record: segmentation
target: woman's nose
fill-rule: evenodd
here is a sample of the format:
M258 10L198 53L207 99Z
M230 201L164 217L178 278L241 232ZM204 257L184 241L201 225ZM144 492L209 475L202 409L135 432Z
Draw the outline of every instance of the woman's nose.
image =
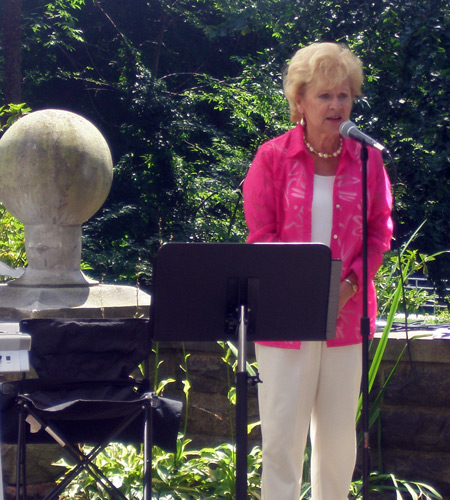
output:
M339 98L336 95L331 101L331 105L330 105L332 109L338 109L342 105Z

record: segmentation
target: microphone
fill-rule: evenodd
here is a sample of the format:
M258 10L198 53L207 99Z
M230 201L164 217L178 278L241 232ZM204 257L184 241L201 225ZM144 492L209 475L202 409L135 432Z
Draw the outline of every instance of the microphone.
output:
M353 122L349 121L345 121L339 126L339 131L342 137L347 138L352 138L362 143L373 147L381 151L387 151L384 145L383 145L360 130L357 127Z

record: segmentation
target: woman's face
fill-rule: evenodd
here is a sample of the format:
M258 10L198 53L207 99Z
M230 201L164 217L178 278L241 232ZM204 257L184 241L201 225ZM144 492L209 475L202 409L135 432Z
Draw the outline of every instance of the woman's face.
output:
M349 119L352 107L353 101L350 85L348 79L340 84L330 88L320 83L314 83L307 86L303 92L297 99L297 109L303 116L307 126L308 137L315 136L334 135L339 133L339 127L341 123Z

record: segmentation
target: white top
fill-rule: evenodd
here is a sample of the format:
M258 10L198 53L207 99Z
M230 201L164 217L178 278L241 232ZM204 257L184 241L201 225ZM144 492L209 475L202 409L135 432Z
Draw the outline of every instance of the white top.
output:
M325 176L314 174L314 184L312 208L312 242L323 243L330 247L332 225L333 199L333 189L335 178L335 176Z

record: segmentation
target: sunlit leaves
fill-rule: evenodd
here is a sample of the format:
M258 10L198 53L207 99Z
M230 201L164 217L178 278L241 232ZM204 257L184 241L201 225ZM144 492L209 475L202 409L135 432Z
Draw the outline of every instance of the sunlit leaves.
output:
M22 223L15 218L0 204L0 262L2 262L13 268L25 267L26 263L25 243L24 234L24 227Z
M24 103L19 103L17 104L11 103L7 105L0 106L0 132L2 132L16 122L19 118L27 114L32 110Z
M82 30L77 27L77 19L74 14L75 10L80 10L85 4L85 0L53 0L45 5L41 15L33 16L30 26L35 35L42 36L44 46L50 47L53 46L60 46L69 51L74 50L73 43L76 42L80 43L84 41Z
M258 145L289 128L288 109L282 93L281 75L284 65L297 48L314 41L331 40L347 43L363 60L366 77L363 96L354 108L353 120L389 147L398 168L397 203L401 220L396 229L399 241L407 238L422 219L430 220L416 246L429 254L446 247L450 230L448 89L450 81L448 58L449 5L443 0L377 0L373 2L317 0L170 0L133 2L133 10L126 1L30 0L23 5L23 34L24 98L31 107L62 107L82 114L100 126L112 149L115 165L115 180L105 207L88 225L83 252L96 272L132 281L151 278L151 259L163 241L243 241L245 237L240 185ZM448 267L442 266L431 270L448 277ZM111 212L116 211L116 220L111 224Z

